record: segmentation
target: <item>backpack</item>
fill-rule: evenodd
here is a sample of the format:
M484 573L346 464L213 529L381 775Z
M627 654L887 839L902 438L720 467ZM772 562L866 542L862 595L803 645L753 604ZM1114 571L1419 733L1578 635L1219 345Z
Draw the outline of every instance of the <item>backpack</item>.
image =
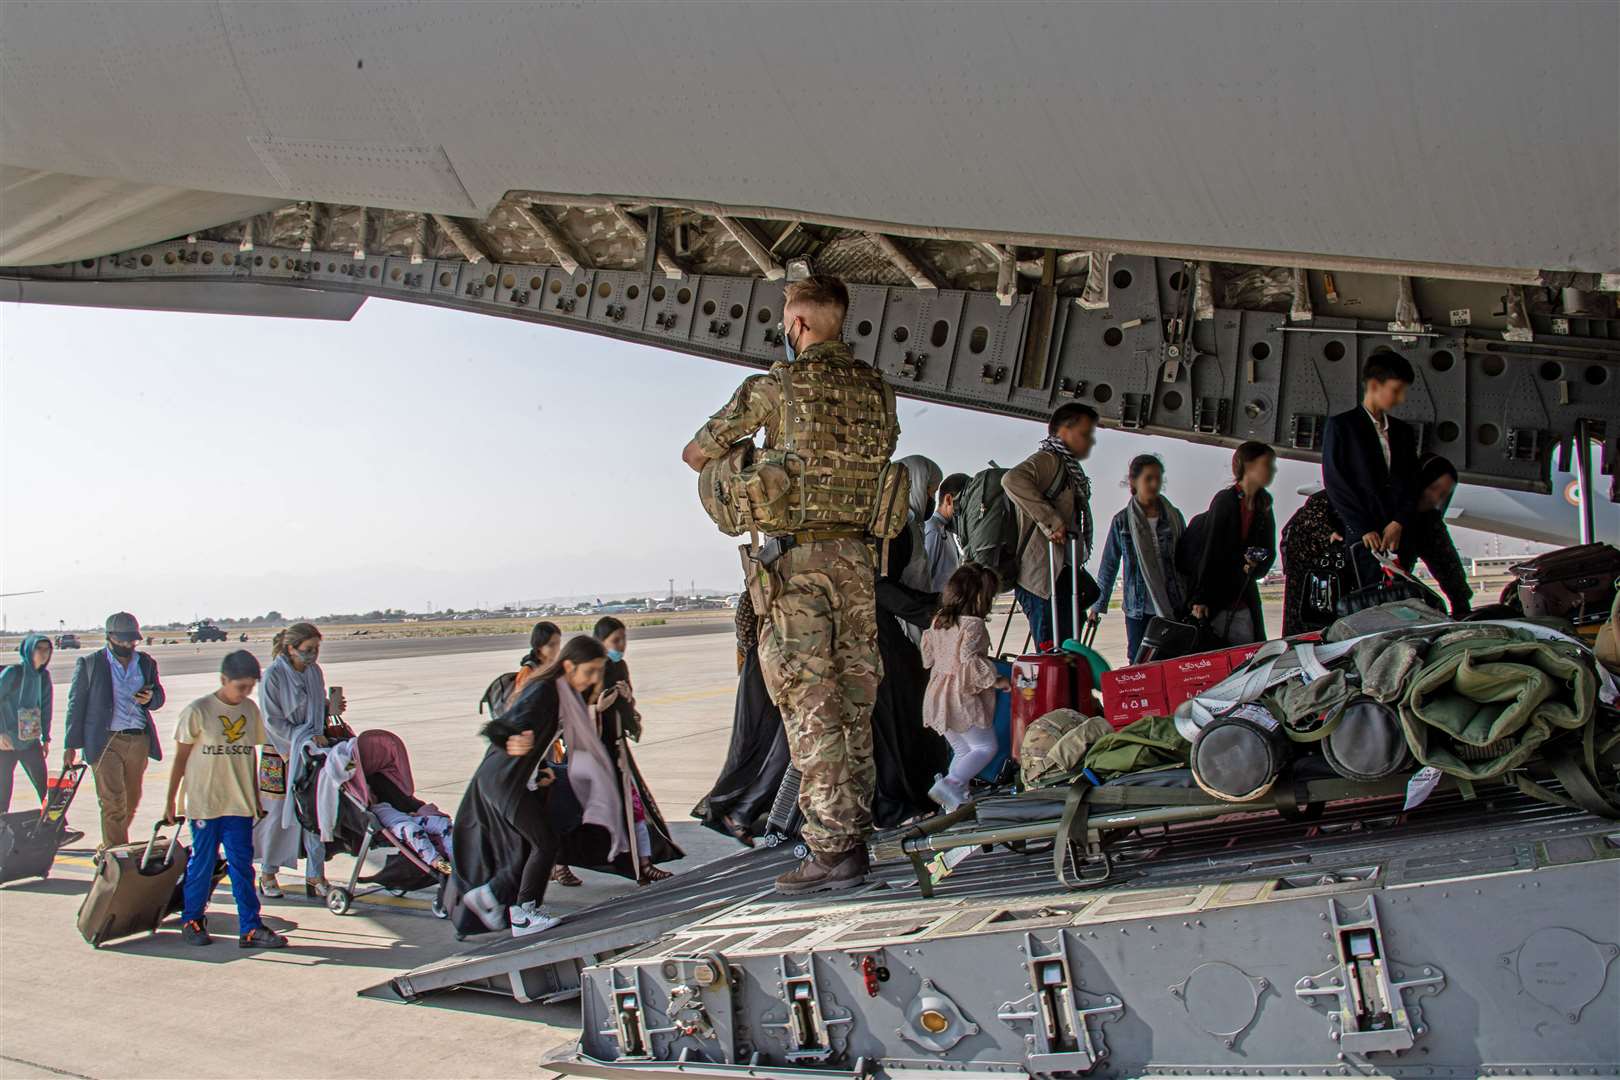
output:
M997 571L1003 591L1017 584L1023 551L1034 532L1032 525L1020 535L1017 509L1002 487L1002 479L1008 471L991 462L989 467L972 476L959 499L957 525L965 559ZM1062 490L1068 479L1066 470L1060 469L1057 479L1043 495L1049 501Z
M492 718L497 717L504 711L510 699L513 687L517 678L517 672L509 672L496 677L486 689L479 702L480 715L487 709Z
M1189 579L1196 578L1203 551L1207 543L1210 526L1210 510L1204 510L1189 520L1177 541L1174 560L1177 571Z

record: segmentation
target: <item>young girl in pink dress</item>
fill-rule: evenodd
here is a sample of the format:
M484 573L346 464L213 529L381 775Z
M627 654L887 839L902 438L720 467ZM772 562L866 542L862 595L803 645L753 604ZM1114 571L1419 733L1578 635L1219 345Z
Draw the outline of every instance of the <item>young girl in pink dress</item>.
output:
M937 778L928 795L945 810L954 810L966 801L969 782L995 756L997 744L993 726L997 691L1009 687L1006 679L998 675L990 656L991 645L986 619L996 595L983 568L969 562L958 568L945 585L940 608L921 642L922 662L932 672L923 702L924 724L945 737L954 752L948 773Z

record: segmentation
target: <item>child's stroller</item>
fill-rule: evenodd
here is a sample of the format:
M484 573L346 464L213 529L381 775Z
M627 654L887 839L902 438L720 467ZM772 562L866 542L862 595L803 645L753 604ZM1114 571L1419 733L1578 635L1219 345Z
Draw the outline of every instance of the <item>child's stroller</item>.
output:
M370 808L373 799L365 778L367 763L385 755L409 763L403 742L392 732L368 729L354 740L353 771L340 788L332 839L325 842L328 854L354 854L355 867L346 885L330 885L326 904L334 914L347 914L356 898L387 890L397 896L422 889L437 888L431 911L436 918L445 918L444 889L448 876L438 872L384 825ZM319 774L326 764L324 752L306 748L304 762L293 788L294 808L300 826L319 833L318 804ZM368 853L386 852L385 864L374 873L362 877ZM359 891L361 884L372 886Z

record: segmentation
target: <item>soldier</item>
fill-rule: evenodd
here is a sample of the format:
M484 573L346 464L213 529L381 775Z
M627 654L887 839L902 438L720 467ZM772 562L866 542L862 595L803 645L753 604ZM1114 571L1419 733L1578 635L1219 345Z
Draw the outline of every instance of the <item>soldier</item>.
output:
M769 529L757 557L768 570L767 624L758 646L762 668L784 720L792 762L802 775L799 799L810 857L776 881L778 892L791 895L859 886L869 873L865 840L870 831L875 779L870 716L882 671L877 646L874 557L867 534L899 432L893 393L876 370L858 361L840 337L849 302L846 287L835 277L816 275L786 285L781 329L787 356L766 374L746 378L727 405L707 421L683 451L683 460L696 472L763 428L766 454L783 450L792 527Z

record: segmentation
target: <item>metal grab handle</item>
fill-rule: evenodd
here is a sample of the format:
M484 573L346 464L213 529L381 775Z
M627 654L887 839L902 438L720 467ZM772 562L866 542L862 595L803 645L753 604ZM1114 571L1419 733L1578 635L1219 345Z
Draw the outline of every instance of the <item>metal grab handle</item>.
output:
M1066 530L1068 565L1071 575L1071 634L1080 634L1078 559L1078 541L1072 530ZM1058 612L1057 566L1058 542L1049 540L1049 601L1052 618L1052 642L1055 648L1061 648Z
M159 833L166 822L160 817L154 824L152 834L144 850L140 864L140 869L144 871L150 863L153 850ZM181 826L187 819L183 816L178 816L174 823L175 831L165 854L165 863L172 860L179 842Z

